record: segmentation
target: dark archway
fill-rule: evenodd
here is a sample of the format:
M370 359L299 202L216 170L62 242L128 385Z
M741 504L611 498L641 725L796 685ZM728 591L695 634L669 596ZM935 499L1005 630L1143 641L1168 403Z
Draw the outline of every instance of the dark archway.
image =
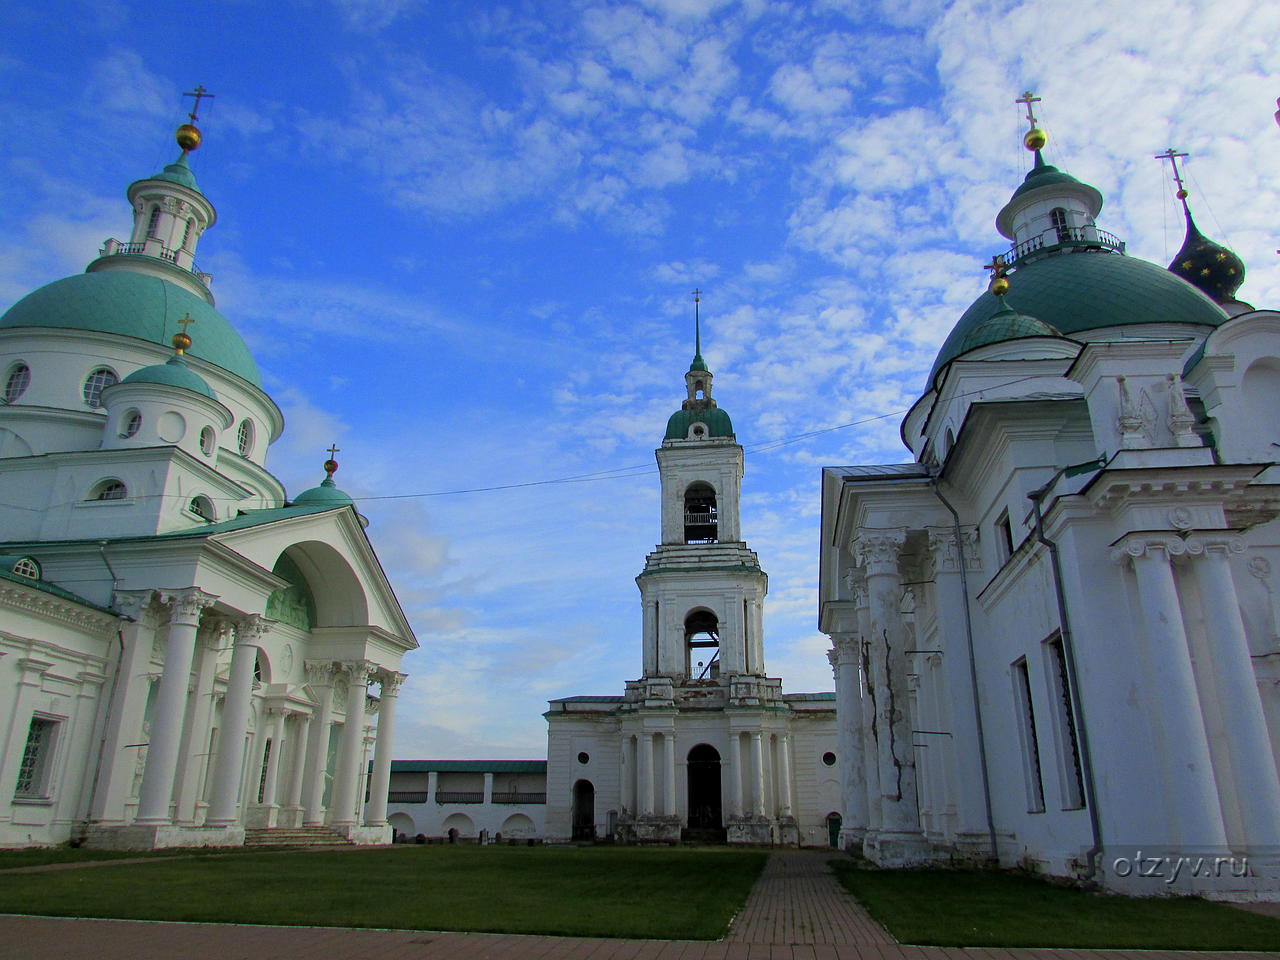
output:
M699 609L690 613L685 619L686 665L686 673L689 677L699 679L717 679L719 675L719 631L718 620L715 614L705 609Z
M684 495L684 519L685 539L686 543L705 542L716 542L718 538L718 516L716 494L713 488L705 482L696 482L688 487Z
M721 756L713 746L703 743L693 747L687 756L688 810L688 827L690 831L721 831L723 826L721 780Z
M829 845L833 848L839 848L840 844L840 834L842 826L842 816L837 812L832 812L826 817Z
M595 837L594 807L595 793L593 784L586 779L575 782L573 789L572 826L572 840L577 841L593 841Z

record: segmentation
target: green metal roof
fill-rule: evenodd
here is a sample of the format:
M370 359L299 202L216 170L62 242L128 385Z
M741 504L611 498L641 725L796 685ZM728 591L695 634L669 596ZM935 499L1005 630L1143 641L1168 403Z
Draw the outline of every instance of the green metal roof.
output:
M392 772L456 772L545 774L547 767L546 760L392 760L391 765Z
M1059 336L1058 331L1048 324L1036 318L1017 313L1005 303L1002 308L986 320L973 327L958 346L958 353L962 354L988 344L1036 336L1054 337Z
M178 387L193 391L213 400L217 399L213 391L203 379L191 370L180 356L176 355L163 364L157 364L142 368L130 374L123 379L122 383L150 383Z
M1114 253L1088 252L1051 255L1021 267L1009 274L1010 288L1004 299L1012 309L1048 324L1065 337L1082 331L1129 325L1173 322L1215 327L1227 321L1227 314L1201 291L1165 269L1146 261ZM984 291L960 318L941 348L929 376L929 388L943 367L961 354L966 339L1001 308L996 296Z
M702 409L682 409L673 414L669 419L664 439L687 439L691 425L700 421L707 426L708 438L723 437L734 438L734 433L730 417L724 410L718 407L709 407Z
M12 563L0 565L0 579L23 585L70 602L76 603L101 612L110 613L114 612L49 582L22 577L12 572ZM29 556L29 554L22 554L19 558ZM9 559L5 557L0 560Z
M199 193L200 191L193 173L189 166L186 151L184 151L176 161L164 167L162 171L146 179L161 180L176 183Z
M836 694L833 692L823 692L819 693L805 693L785 694L781 695L784 701L800 702L823 702L836 700Z
M181 331L179 323L188 313L194 322L190 330L194 342L189 354L218 366L261 388L261 376L247 345L225 317L201 298L160 278L119 268L71 276L43 286L16 303L0 319L0 329L26 327L83 330L126 336L169 347L173 335Z
M708 368L700 353L697 353L690 364L690 372L707 372Z
M297 505L310 505L315 504L333 507L348 505L354 505L353 499L337 487L331 476L326 476L319 486L308 489L297 496L292 502Z

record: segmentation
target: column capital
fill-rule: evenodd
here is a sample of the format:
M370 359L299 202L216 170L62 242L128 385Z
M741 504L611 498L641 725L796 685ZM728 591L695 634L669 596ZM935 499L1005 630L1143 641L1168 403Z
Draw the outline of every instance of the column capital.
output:
M395 671L380 671L379 676L381 684L381 697L393 697L397 696L403 683L407 678L407 674L400 673Z
M1123 565L1133 560L1146 557L1163 558L1167 561L1184 555L1188 552L1186 541L1176 533L1159 531L1144 531L1127 534L1112 545L1111 558L1113 562Z
M134 621L138 621L149 617L154 611L153 602L155 591L147 589L145 590L120 590L113 593L113 606L117 612Z
M846 632L831 635L832 647L829 656L834 655L835 661L843 665L856 665L860 650L860 638L852 632Z
M348 683L354 685L362 683L366 685L378 669L377 665L371 661L365 660L352 660L350 661L335 661L335 672L345 676Z
M234 621L235 633L235 644L243 644L257 645L275 624L277 621L258 614L252 614Z
M1218 535L1208 532L1203 532L1186 541L1186 554L1193 556L1220 557L1225 559L1231 555L1243 553L1246 549L1244 540L1233 532L1223 531Z
M895 576L898 572L898 557L905 543L907 527L885 528L860 528L850 544L850 549L861 567L865 569L867 576L891 574Z
M336 674L334 662L329 660L305 660L304 665L307 683L312 686L332 686Z
M951 526L931 526L926 528L928 545L936 572L948 573L959 571L959 564L962 558L967 571L978 571L981 566L977 548L977 531L972 527L961 526L958 545L955 528Z
M170 622L194 626L198 624L203 611L214 604L218 598L194 586L186 589L159 592L160 602L170 608Z

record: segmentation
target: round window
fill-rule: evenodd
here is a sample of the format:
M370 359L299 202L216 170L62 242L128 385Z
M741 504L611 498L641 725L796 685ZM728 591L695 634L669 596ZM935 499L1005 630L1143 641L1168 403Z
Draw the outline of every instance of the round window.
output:
M254 443L255 432L253 422L246 418L240 422L237 432L237 442L239 453L243 456L248 457L252 451Z
M822 762L827 766L831 766L835 765L837 758L833 752L827 751L822 756Z
M126 415L123 421L120 436L123 438L130 438L134 436L139 432L142 422L142 414L137 410L131 410Z
M7 404L14 402L27 390L31 380L31 370L25 363L19 362L11 367L5 381L4 400Z
M200 437L200 446L203 453L207 456L212 456L215 446L215 434L211 427L206 426L201 430Z
M578 752L577 759L579 763L584 765L588 763L590 759L590 755L586 752Z
M105 367L98 367L91 372L84 382L82 390L83 398L88 405L95 408L101 406L101 394L104 389L118 382L118 378L114 371Z

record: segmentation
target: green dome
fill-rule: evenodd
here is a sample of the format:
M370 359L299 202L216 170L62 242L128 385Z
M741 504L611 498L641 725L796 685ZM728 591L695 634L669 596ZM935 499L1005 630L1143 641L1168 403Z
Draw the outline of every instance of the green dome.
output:
M354 506L354 502L350 496L337 488L331 476L327 476L325 480L318 486L307 490L300 494L291 502L295 505L321 505L337 507L347 505Z
M175 162L165 166L161 172L147 179L172 182L181 185L199 193L200 191L193 173L188 164L186 151L184 151Z
M669 419L664 439L669 440L688 439L691 426L697 422L706 424L709 438L723 437L734 438L734 432L729 415L720 407L709 407L704 409L682 409L673 414Z
M180 356L176 355L163 364L158 364L142 368L132 373L123 379L123 384L138 383L162 384L187 389L207 397L212 400L217 399L212 389L199 375L192 371Z
M690 372L707 372L708 368L700 353L696 354L690 366Z
M1012 200L1025 193L1044 186L1059 184L1081 184L1079 180L1071 175L1061 171L1054 166L1038 162L1026 176L1023 183L1015 190L1010 199Z
M0 329L32 327L91 331L136 338L169 348L172 336L180 331L179 321L188 313L195 322L189 330L194 342L189 354L222 368L261 388L261 374L247 346L226 318L204 300L160 278L120 269L74 275L41 287L17 302L0 319Z
M1006 304L1002 308L986 320L973 327L958 346L958 356L988 344L1037 336L1048 337L1060 336L1059 332L1050 325L1034 317L1019 314Z
M1077 332L1129 325L1173 322L1215 327L1227 321L1227 314L1198 289L1163 268L1143 260L1118 254L1089 252L1052 255L1028 264L1009 274L1010 288L1005 298L1009 307L1044 322L1068 338ZM931 388L940 370L963 352L962 346L973 331L1000 310L1000 303L994 295L985 291L964 313L944 343L930 373L928 384Z

